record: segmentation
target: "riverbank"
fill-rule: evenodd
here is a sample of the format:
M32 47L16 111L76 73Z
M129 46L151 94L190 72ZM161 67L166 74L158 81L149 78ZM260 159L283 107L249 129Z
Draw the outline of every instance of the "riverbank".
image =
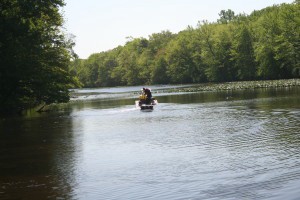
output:
M158 93L165 92L163 93L184 92L194 92L209 91L213 91L234 90L244 90L248 89L269 88L276 88L289 87L300 86L300 79L284 79L280 80L271 80L249 81L236 82L216 83L210 83L190 85L184 87L158 90L159 91L152 91Z

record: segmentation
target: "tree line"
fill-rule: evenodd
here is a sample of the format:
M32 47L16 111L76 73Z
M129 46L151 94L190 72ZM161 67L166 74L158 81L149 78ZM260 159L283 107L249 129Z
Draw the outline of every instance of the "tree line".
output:
M299 0L289 4L274 5L261 10L253 11L250 15L242 14L237 15L231 10L222 10L219 14L220 18L216 22L200 21L196 27L189 26L184 30L176 34L169 31L164 31L150 35L148 39L144 38L132 38L123 46L119 46L111 50L93 54L87 59L75 59L69 67L70 73L78 78L85 87L96 87L153 84L174 84L235 81L300 78L300 9Z

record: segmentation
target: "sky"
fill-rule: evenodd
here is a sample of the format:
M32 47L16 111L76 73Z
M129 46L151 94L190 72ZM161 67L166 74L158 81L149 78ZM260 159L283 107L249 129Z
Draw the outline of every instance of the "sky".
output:
M286 3L291 3L295 0L83 0L65 0L66 5L63 9L63 15L65 19L65 24L66 32L75 35L75 40L76 46L73 48L80 58L86 59L92 54L110 50L120 45L124 45L128 41L128 37L138 38L143 37L148 39L148 36L166 30L176 33L185 29L189 26L195 27L199 21L207 20L214 23L219 17L218 13L222 10L232 9L237 14L242 13L249 14L253 11L277 4Z

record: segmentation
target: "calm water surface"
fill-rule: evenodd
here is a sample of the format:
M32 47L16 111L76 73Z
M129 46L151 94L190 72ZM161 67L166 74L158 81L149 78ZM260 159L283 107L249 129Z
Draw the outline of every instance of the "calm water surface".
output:
M132 92L140 88L113 88L115 89L76 91L80 93L96 93L95 99L88 95L85 101L75 101L62 111L24 117L2 118L0 122L0 199L103 199L107 200L120 199L172 199L275 199L300 199L300 87L271 90L269 89L228 92L180 93L166 93L153 91L159 103L153 112L142 112L135 108Z

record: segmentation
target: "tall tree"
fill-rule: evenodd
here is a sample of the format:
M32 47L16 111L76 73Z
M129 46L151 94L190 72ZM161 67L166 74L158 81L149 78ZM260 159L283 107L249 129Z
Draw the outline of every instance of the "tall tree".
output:
M234 11L233 11L230 9L226 10L228 11L224 10L221 10L219 14L220 18L221 19L216 20L221 24L226 24L233 20L234 18L235 20L235 15Z
M204 72L201 70L202 60L200 56L201 52L200 42L197 37L199 35L191 28L189 28L179 33L175 40L171 41L168 46L167 51L166 57L168 65L167 71L170 78L172 82L177 83L194 83L198 82L203 81Z
M281 30L280 34L276 35L275 40L274 53L275 51L275 59L280 62L281 78L300 77L300 24L299 26L300 20L300 5L298 0L298 3L294 5L284 4L280 7L279 18L278 22L280 30Z
M62 29L63 23L63 19L59 9L64 5L64 0L48 0L44 1L24 0L2 0L0 3L0 111L13 111L20 110L43 103L48 104L56 102L66 102L70 99L68 90L72 84L76 84L76 80L69 74L68 69L69 62L72 57L72 47L74 43L66 37Z
M257 20L254 31L257 38L256 39L255 49L254 49L256 60L258 63L258 76L264 79L276 79L280 78L280 63L275 57L275 51L274 47L276 46L276 38L281 32L278 22L279 16L279 10L278 6L274 6L274 7L266 9L264 14Z
M169 31L163 31L160 33L155 33L149 36L149 50L151 53L151 55L149 55L150 63L150 68L151 72L150 74L151 78L150 79L150 83L159 84L166 84L170 82L167 72L168 65L166 59L166 50L169 42L173 40L176 36L177 35L173 34Z
M238 80L251 80L255 79L256 73L256 66L254 54L253 43L251 32L249 29L249 23L244 22L243 24L237 25L234 35L233 46L232 44L231 54L235 69L236 69L237 73L236 75Z

